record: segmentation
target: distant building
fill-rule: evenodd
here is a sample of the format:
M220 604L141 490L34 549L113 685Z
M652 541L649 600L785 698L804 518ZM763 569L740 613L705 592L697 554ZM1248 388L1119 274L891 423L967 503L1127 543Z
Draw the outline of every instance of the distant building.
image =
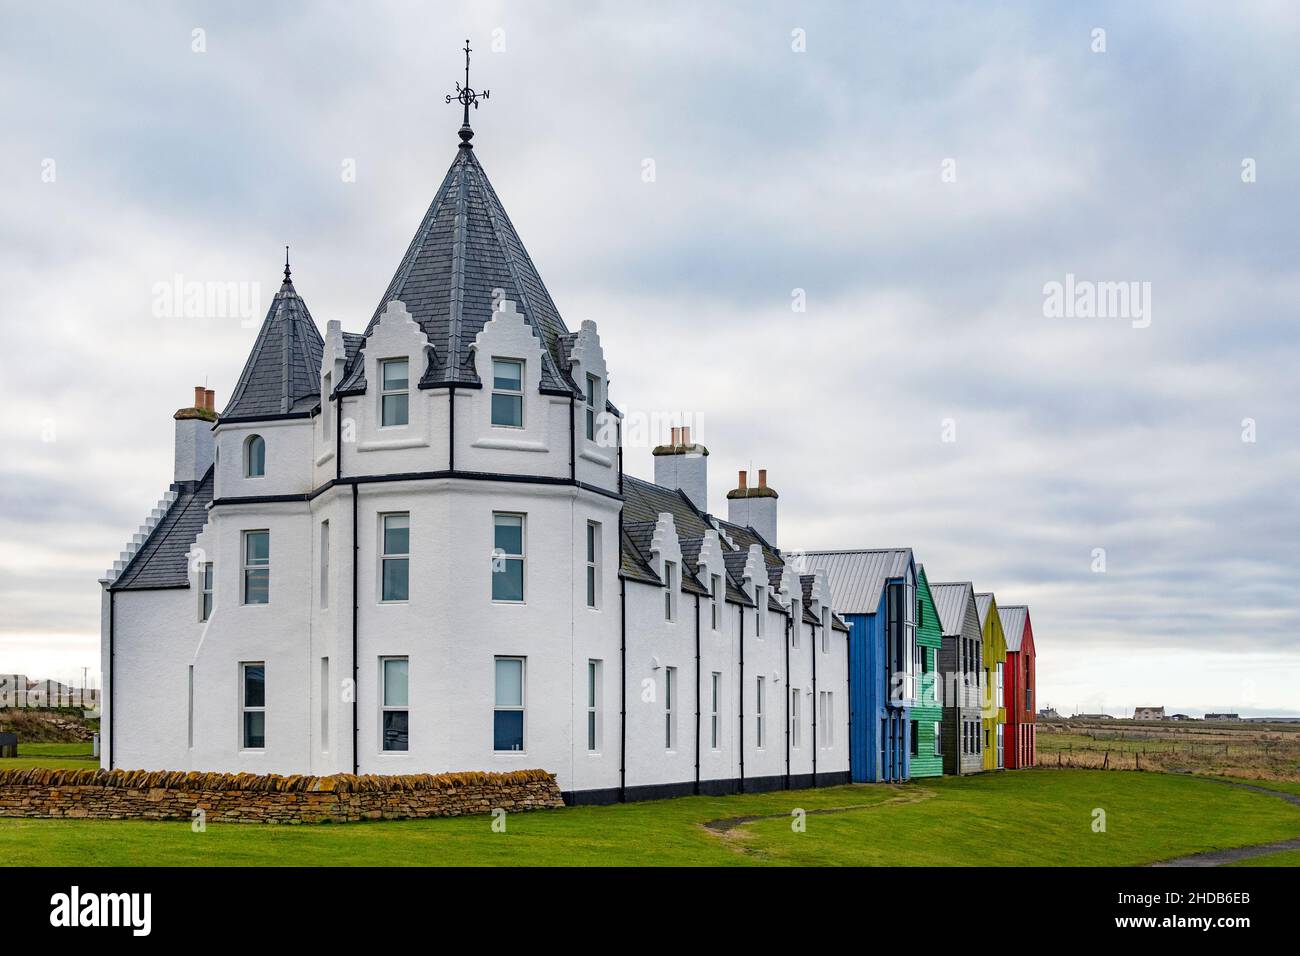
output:
M1112 715L1107 713L1093 713L1091 714L1086 713L1082 714L1077 714L1071 719L1092 720L1110 720L1114 719Z
M1206 713L1204 719L1208 721L1240 721L1242 717L1237 713Z
M1179 721L1187 721L1195 719L1185 714L1180 713L1176 713L1169 717L1170 720Z
M1060 714L1052 707L1048 707L1039 710L1037 715L1039 719L1050 720L1055 720L1062 719Z
M1149 707L1136 707L1133 720L1162 720L1166 719L1165 708L1162 706L1153 706Z

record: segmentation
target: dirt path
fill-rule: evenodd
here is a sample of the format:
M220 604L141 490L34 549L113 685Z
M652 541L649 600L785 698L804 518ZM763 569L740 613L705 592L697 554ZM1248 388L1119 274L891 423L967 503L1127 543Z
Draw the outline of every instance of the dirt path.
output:
M1153 867L1216 867L1255 857L1288 850L1300 850L1300 838L1283 841L1197 853L1149 864ZM1273 790L1259 786L1222 780L1214 780L1224 785L1280 798L1300 808L1300 795Z
M859 810L868 810L903 804L908 804L930 799L935 795L932 791L916 789L901 790L889 799L875 803L813 809L805 811L807 816L836 814ZM782 813L721 818L704 822L698 825L714 834L723 837L732 837L741 835L732 832L755 821L775 819L791 819L791 812Z

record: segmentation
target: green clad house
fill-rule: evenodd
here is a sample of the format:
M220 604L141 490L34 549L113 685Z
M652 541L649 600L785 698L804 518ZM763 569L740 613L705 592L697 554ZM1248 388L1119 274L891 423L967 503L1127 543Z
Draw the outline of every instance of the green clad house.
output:
M916 646L918 683L916 701L910 709L911 727L910 777L941 776L943 772L942 731L943 708L942 703L943 684L939 671L939 658L942 641L942 627L930 589L924 566L919 564L917 573Z

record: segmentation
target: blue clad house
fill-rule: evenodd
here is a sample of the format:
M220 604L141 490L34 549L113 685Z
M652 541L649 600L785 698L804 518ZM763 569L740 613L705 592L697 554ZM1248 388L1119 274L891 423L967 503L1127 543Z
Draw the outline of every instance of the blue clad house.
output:
M808 570L825 570L835 597L836 609L850 629L850 743L851 775L853 782L894 782L908 780L911 743L910 712L920 670L915 632L917 603L915 562L910 549L806 552Z

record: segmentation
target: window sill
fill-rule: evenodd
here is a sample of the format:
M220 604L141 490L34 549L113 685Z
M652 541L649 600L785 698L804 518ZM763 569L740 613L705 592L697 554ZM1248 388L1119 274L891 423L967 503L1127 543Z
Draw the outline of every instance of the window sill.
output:
M427 440L418 438L379 439L356 443L357 452L366 452L392 450L397 450L426 447L430 444Z
M612 467L613 463L609 457L588 449L584 449L579 453L579 457L586 461L599 465L606 468Z
M545 442L532 440L499 438L479 438L472 443L472 447L485 449L530 452L549 452L549 447Z

